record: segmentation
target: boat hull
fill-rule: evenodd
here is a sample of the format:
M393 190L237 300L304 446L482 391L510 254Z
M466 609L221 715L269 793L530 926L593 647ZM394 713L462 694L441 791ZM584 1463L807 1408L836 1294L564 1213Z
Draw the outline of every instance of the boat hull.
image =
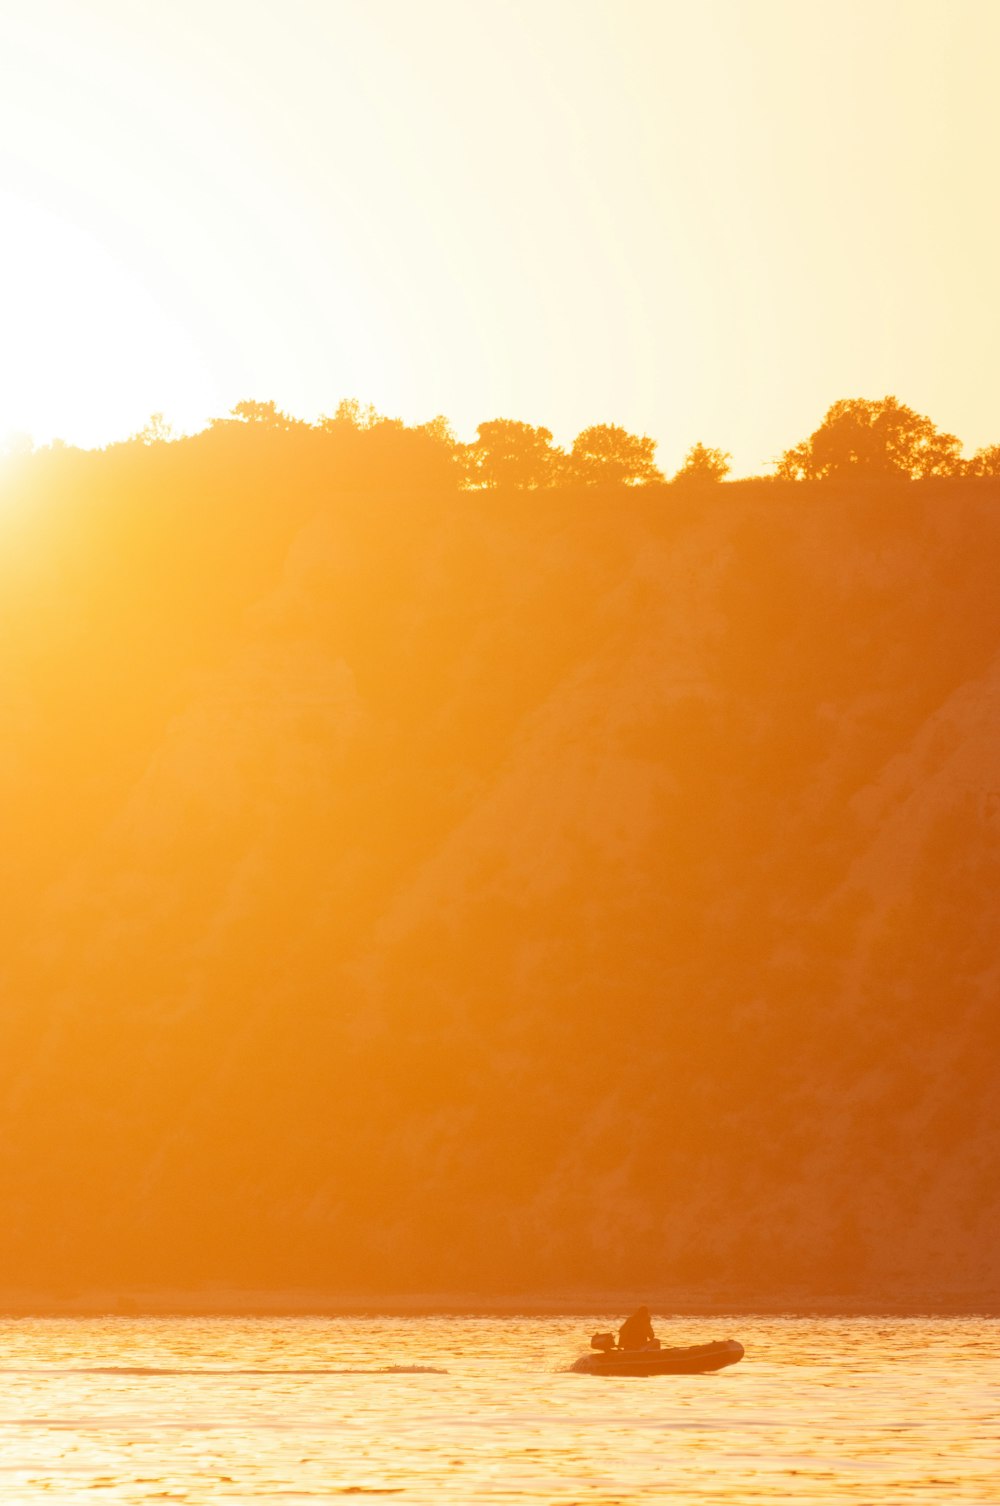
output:
M744 1357L744 1347L734 1339L695 1346L641 1350L615 1350L582 1355L571 1367L574 1372L610 1376L647 1376L663 1374L695 1374L710 1373L736 1363Z

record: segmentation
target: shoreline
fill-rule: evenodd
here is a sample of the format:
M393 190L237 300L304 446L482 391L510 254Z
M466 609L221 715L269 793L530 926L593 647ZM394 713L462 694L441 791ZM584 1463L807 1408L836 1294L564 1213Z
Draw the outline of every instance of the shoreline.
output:
M467 1292L420 1293L246 1289L206 1286L198 1289L115 1287L48 1290L0 1289L0 1318L63 1317L225 1317L229 1318L340 1317L480 1317L605 1316L627 1312L642 1300L660 1321L675 1316L903 1317L932 1316L1000 1316L1000 1292L967 1292L930 1288L890 1293L814 1293L792 1288L776 1292L730 1289L712 1292L691 1289L645 1292L584 1290L506 1294Z

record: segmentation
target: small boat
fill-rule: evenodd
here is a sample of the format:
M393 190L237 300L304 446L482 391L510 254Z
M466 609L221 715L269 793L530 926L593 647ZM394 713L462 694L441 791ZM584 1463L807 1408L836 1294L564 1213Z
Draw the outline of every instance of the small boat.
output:
M662 1374L699 1374L713 1372L738 1362L745 1355L744 1347L737 1341L730 1339L693 1346L634 1349L603 1349L599 1352L584 1354L570 1368L579 1373L613 1376L648 1376Z

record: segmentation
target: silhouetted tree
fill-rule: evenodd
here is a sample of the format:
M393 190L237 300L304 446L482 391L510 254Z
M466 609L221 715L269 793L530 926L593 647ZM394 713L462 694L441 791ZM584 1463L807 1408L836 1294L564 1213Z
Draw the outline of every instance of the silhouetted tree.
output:
M384 486L453 489L463 480L464 448L457 441L446 419L441 415L420 426L407 426L401 418L382 416L372 404L362 405L356 398L342 399L333 414L322 417L316 426L327 442L326 449L333 468L345 484L365 490Z
M564 454L552 444L553 434L544 427L535 428L524 422L506 419L496 419L479 424L477 438L466 450L468 480L474 485L494 488L507 486L521 489L542 487L552 483Z
M338 429L352 429L358 431L367 431L381 424L390 423L402 428L402 420L390 420L379 413L372 403L363 406L357 398L345 398L340 400L333 415L325 416L319 420L319 427L326 431Z
M719 483L730 472L732 455L717 448L710 448L699 442L690 448L686 455L684 463L673 478L674 483L686 484Z
M360 432L360 464L371 479L389 485L423 489L450 489L459 486L463 478L462 451L445 421L439 419L418 427L408 427L399 419L380 418L370 427Z
M965 473L971 476L980 477L1000 477L1000 443L978 449L966 464Z
M959 475L962 471L961 444L956 436L938 431L930 419L899 403L893 395L880 400L846 399L838 401L828 411L820 427L806 440L786 452L776 466L778 478L814 480L848 476L876 478L890 476L916 478Z
M442 484L459 485L465 479L466 461L466 447L459 442L448 420L441 414L407 431L413 438L413 444L420 447L419 453L423 471L434 474Z
M242 400L236 404L227 418L210 420L213 427L228 423L233 424L237 423L275 430L303 429L309 426L302 420L295 418L279 409L273 401Z
M446 446L458 450L458 442L449 420L443 415L437 415L432 419L417 427L416 432L425 434Z
M135 442L147 445L170 442L174 437L173 427L166 421L162 412L155 412L150 417L144 427L131 436L130 442Z
M617 425L599 424L584 429L574 441L566 469L572 479L588 484L607 482L635 484L664 480L654 461L656 441L646 436L635 435Z

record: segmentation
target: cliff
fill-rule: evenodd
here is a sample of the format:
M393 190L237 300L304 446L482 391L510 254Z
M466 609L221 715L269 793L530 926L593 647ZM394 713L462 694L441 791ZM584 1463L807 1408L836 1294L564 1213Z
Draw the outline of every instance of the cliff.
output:
M211 434L181 444L29 457L0 499L0 664L4 1018L0 1030L0 1284L66 1291L90 1284L424 1291L698 1287L747 1299L785 1289L859 1295L947 1289L981 1303L1000 1292L1000 1122L997 1117L1000 659L1000 494L995 483L926 483L874 489L772 483L494 494L343 486L309 439L276 434L239 453Z

